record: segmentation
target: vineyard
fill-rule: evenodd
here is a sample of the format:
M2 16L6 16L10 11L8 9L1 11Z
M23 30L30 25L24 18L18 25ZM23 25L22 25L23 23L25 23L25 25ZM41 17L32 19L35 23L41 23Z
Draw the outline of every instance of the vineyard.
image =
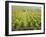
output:
M40 7L25 7L21 6L23 7L17 6L12 6L12 31L16 31L27 30L37 30L41 29L41 11Z

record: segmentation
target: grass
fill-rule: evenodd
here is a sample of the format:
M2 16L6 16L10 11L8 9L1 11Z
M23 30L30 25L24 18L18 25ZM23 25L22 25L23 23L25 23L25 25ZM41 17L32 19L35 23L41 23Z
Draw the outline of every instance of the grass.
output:
M23 30L37 30L41 29L41 13L40 8L36 7L37 8L33 7L22 7L16 6L12 6L12 31L16 31Z

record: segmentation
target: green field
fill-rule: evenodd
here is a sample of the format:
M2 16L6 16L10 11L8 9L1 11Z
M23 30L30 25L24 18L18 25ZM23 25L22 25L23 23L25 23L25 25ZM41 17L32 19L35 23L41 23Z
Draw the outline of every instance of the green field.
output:
M23 30L21 31L26 30L40 30L41 28L41 8L40 7L30 6L12 6L12 31L19 31Z

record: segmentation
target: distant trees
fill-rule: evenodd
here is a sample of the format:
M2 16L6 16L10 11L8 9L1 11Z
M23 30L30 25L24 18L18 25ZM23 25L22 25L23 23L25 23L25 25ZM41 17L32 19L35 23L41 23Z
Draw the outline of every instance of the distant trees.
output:
M31 9L22 9L23 12L27 12L32 11Z

